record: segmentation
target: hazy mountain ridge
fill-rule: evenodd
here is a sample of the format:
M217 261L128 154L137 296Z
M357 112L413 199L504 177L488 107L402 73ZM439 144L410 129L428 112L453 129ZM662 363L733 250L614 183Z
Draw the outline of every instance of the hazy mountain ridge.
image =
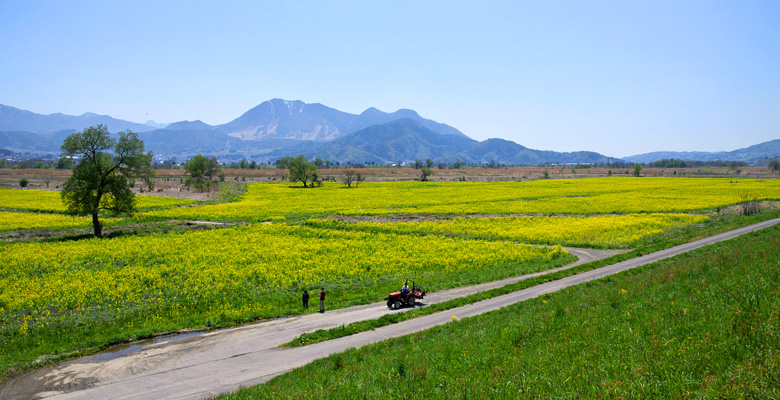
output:
M357 163L368 163L372 162L386 164L400 161L432 159L437 162L461 162L481 164L492 162L511 164L589 163L606 163L610 160L619 161L594 152L585 152L565 153L550 151L533 150L507 140L499 139L489 139L481 142L465 137L453 135L441 135L429 129L419 122L409 118L405 118L383 124L373 125L328 143L318 143L304 142L292 148L284 148L269 155L276 157L293 154L302 154L311 159L318 158Z
M75 116L58 113L45 115L35 113L0 104L0 131L24 131L41 134L47 134L53 132L71 129L82 130L87 127L102 124L106 125L112 133L130 129L135 132L142 132L154 130L154 127L147 125L113 118L109 116L90 113L85 113L80 116Z
M312 159L316 157L323 159L337 160L341 162L366 163L370 162L381 163L391 163L419 159L423 160L429 158L436 159L441 158L443 154L460 151L478 142L465 136L447 135L438 134L424 126L419 122L408 118L404 118L381 124L373 125L328 143L305 142L291 148L286 148L270 154L279 157L291 154L302 154Z
M761 143L744 148L726 152L654 152L636 155L624 158L627 162L647 163L657 161L664 159L679 159L689 161L744 161L750 163L756 163L762 160L780 157L780 139L770 141Z
M714 160L755 162L780 156L780 139L729 152L710 153L702 152L655 152L619 159L588 151L564 152L533 150L511 141L497 138L475 141L451 126L423 118L415 110L401 109L389 114L372 107L357 115L344 112L316 103L274 99L262 103L226 124L212 126L199 120L174 122L161 129L90 113L78 117L61 114L41 115L0 104L0 147L17 151L58 153L63 140L71 133L99 123L109 124L109 130L115 133L127 129L136 131L149 149L162 158L184 160L198 153L218 156L224 162L246 158L258 161L272 161L284 156L301 154L333 161L363 163L367 162L386 163L404 162L430 158L438 162L529 164L571 164L578 163L597 164L621 161L646 163L666 158L709 161ZM58 129L47 131L51 126Z

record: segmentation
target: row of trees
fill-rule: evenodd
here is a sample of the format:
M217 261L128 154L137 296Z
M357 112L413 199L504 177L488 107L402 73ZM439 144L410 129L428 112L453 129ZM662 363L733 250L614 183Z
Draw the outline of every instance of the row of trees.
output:
M302 154L295 157L284 157L277 162L277 169L287 169L289 172L289 182L301 182L305 188L321 186L322 182L319 176L319 166L316 159L314 162L308 160ZM346 188L351 188L353 184L358 187L359 183L365 180L363 174L353 169L345 169L341 176L341 181Z
M72 159L63 157L56 161L50 160L35 159L18 161L14 162L9 162L3 158L0 158L0 168L29 169L71 169L73 164Z
M723 161L719 160L713 161L696 161L677 159L664 159L657 161L648 163L647 165L652 168L686 168L709 167L713 167L722 168L727 167L733 169L747 167L749 164L743 161Z

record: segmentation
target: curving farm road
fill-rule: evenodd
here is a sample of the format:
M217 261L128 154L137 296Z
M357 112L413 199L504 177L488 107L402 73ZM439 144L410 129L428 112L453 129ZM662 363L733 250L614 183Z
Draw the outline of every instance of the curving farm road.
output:
M213 332L184 335L116 348L111 351L76 359L0 382L0 399L52 398L56 399L200 399L235 390L242 386L256 384L325 356L352 348L419 331L451 321L451 316L470 317L561 289L644 265L780 223L780 219L774 219L601 268L461 307L338 339L293 349L282 349L278 346L293 339L302 333L335 327L362 320L377 318L389 311L384 302L276 320ZM544 274L540 273L474 286L428 294L424 303L431 304L470 294ZM581 258L579 262L557 269L570 268L577 264L604 258L615 253L578 249L566 249Z

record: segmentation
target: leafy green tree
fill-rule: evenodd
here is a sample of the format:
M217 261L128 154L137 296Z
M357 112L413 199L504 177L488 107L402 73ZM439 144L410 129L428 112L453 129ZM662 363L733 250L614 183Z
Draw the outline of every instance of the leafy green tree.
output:
M413 165L414 169L422 169L424 166L425 165L421 160L417 159L418 160L415 160Z
M29 183L28 179L24 178L21 178L19 181L19 186L23 188L27 187L28 183Z
M635 177L639 177L642 169L643 169L642 165L638 163L635 163L633 166L633 174Z
M59 158L56 165L56 169L61 169L59 170L66 169L71 169L73 164L71 158L62 157L60 158Z
M7 163L5 159L4 158L0 158L0 168L7 168Z
M771 160L773 161L769 162L768 167L770 170L771 171L776 171L774 172L780 171L780 161L776 160Z
M423 169L422 167L420 179L422 181L427 181L429 176L433 174L433 172L431 168L424 167Z
M318 168L314 163L306 160L302 154L296 157L287 159L286 165L290 173L290 182L299 182L303 183L304 187L313 187L319 184L318 173L319 173Z
M288 169L288 165L289 163L293 158L289 156L287 156L279 159L276 163L277 170L278 169Z
M190 175L184 183L189 187L193 186L202 191L205 189L210 189L212 185L214 177L221 172L221 168L216 157L209 158L201 154L199 154L185 162L184 169Z
M433 168L435 164L433 160L431 158L427 158L425 161L426 167L429 168Z
M98 215L100 210L109 210L115 213L131 213L135 204L135 197L128 183L136 178L149 176L155 172L151 169L152 153L144 153L144 143L138 138L136 133L130 131L120 132L118 140L111 137L106 126L102 124L85 129L82 133L74 133L67 137L61 147L64 157L80 156L80 162L73 168L73 172L63 186L61 197L67 212L76 215L91 215L95 236L101 237L102 229Z
M253 170L257 169L258 165L256 161L252 160L249 165L249 169Z

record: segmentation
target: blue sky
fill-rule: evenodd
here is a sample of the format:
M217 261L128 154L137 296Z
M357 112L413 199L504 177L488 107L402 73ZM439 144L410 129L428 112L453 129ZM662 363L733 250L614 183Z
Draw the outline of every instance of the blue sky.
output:
M656 151L728 151L780 138L780 2L774 1L467 1L255 1L251 2L145 1L0 1L0 103L44 114L59 112L76 115L89 111L138 122L170 122L199 119L212 125L228 122L261 102L276 98L322 104L356 114L371 106L389 112L402 108L414 109L424 117L452 125L474 139L505 138L534 149L562 151L589 150L616 157Z

